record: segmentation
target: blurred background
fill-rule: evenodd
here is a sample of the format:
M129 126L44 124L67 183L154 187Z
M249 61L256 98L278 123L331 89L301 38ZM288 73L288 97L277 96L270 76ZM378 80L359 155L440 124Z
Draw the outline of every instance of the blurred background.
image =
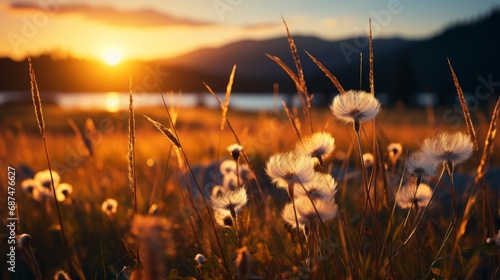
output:
M233 65L237 63L233 101L236 107L244 109L269 109L274 106L272 92L286 96L295 92L294 84L281 68L264 54L276 55L294 69L282 18L286 21L298 48L310 94L315 94L315 104L327 104L336 92L335 88L304 52L308 51L320 61L349 89L368 89L368 20L371 19L374 42L376 95L387 106L430 106L456 103L456 94L447 62L448 57L472 106L486 106L489 98L497 94L500 86L500 41L498 34L500 23L500 1L422 1L400 0L376 1L293 1L203 0L173 1L157 0L135 1L97 1L63 0L21 1L1 0L0 5L0 32L4 40L0 41L0 105L30 101L26 55L32 55L40 89L45 95L45 102L54 102L65 107L95 108L115 111L126 107L126 96L131 76L135 93L160 92L155 81L159 82L161 91L183 91L183 106L217 105L201 95L207 92L203 82L207 83L217 92L223 92ZM149 96L138 101L138 105L161 105L161 98Z

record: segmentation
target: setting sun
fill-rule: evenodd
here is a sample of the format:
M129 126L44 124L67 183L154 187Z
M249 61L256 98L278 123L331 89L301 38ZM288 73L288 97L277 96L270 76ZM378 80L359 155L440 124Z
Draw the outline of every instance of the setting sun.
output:
M120 51L116 49L107 49L103 54L102 58L107 65L111 66L115 66L119 64L122 60L123 59L122 55Z

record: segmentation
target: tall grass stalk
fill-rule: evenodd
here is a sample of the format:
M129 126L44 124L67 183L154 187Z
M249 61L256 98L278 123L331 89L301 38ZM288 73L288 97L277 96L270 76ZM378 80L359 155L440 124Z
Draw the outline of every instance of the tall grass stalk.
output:
M47 163L50 174L52 192L56 207L60 228L68 264L71 275L75 275L74 270L69 252L68 243L62 219L56 192L55 187L51 164L48 152L47 146L45 125L43 112L41 100L36 78L30 55L27 58L29 66L30 81L31 87L32 99L37 122L44 146L44 150Z
M135 144L136 140L135 135L135 119L133 102L132 89L132 77L130 77L129 90L129 105L128 140L128 173L129 185L131 189L132 193L133 207L134 215L138 214L137 187L136 173L135 158ZM140 237L136 236L136 262L138 266L138 271L137 275L139 280L141 279L142 271L140 253L140 249L139 238Z
M300 85L300 88L297 88L299 99L302 105L303 114L309 129L309 132L312 134L314 130L310 108L311 108L311 101L313 97L308 94L308 92L305 80L302 66L294 40L290 32L286 21L282 18L286 31L289 45L290 49L296 68Z
M489 206L486 193L486 184L484 176L487 171L491 155L493 155L494 151L494 142L497 130L499 115L500 117L500 97L496 103L492 114L490 122L488 131L486 137L483 151L480 163L477 169L477 174L474 180L474 185L478 185L479 182L481 182L483 198L483 227L485 231L483 235L483 240L488 234L492 234L494 232L493 225L493 220ZM486 226L486 221L489 221L489 227Z

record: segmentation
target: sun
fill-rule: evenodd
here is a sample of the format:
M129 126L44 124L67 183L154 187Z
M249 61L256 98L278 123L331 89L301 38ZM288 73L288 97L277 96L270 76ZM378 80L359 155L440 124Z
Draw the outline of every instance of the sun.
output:
M121 52L119 50L115 49L108 49L103 53L102 58L106 64L110 66L114 66L118 65L122 61L123 57Z

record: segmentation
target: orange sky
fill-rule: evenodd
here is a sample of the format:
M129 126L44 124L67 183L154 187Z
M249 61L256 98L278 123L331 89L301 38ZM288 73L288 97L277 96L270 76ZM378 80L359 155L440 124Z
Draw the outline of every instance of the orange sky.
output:
M429 0L416 1L406 0L373 1L365 0L343 1L316 0L312 1L258 0L189 0L183 1L161 0L146 0L142 1L120 0L98 1L60 0L18 1L0 0L0 32L4 39L0 41L0 56L10 56L18 59L24 57L28 52L33 55L49 51L57 51L79 57L98 59L111 55L137 59L152 59L170 57L203 47L216 46L243 39L260 39L281 36L286 34L280 16L284 16L293 34L309 34L331 39L363 34L369 17L379 27L376 36L388 36L423 37L438 31L448 24L465 19L472 19L496 6L499 1L457 1L447 0L436 3Z

